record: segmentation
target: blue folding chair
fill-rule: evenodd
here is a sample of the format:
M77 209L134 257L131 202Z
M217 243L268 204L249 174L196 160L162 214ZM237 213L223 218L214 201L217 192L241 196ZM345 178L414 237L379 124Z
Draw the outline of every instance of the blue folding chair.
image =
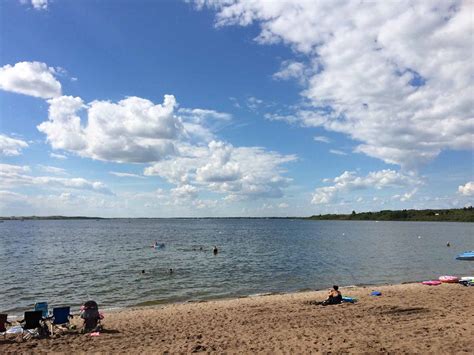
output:
M42 312L42 316L43 318L47 318L49 314L48 313L48 303L46 302L37 302L36 304L35 302L34 310L36 311L40 311Z
M51 333L54 334L54 328L58 326L59 325L65 325L69 324L69 319L74 317L70 314L70 307L55 307L57 308L53 308L52 315L52 317L50 317L51 323Z

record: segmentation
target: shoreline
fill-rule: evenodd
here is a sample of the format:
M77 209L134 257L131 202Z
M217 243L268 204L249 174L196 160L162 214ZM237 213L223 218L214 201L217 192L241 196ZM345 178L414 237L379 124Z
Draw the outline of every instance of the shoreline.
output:
M180 301L170 300L171 301L155 300L145 301L134 304L121 306L115 306L113 305L101 307L101 311L108 313L112 313L127 310L134 309L138 310L144 308L161 308L174 305L196 304L212 302L227 301L259 297L276 296L281 296L295 294L299 294L311 292L315 293L326 292L330 288L329 284L326 288L310 289L309 288L286 291L276 291L262 292L244 295L236 295L217 297L213 297L198 299L192 299ZM397 283L371 283L344 285L339 285L340 290L389 286L393 286L411 284L421 284L422 280L413 280ZM8 318L14 321L19 318L23 318L23 311L32 310L33 306L32 306L19 312L9 313ZM71 312L74 316L79 315L79 311L80 305L71 306ZM50 304L50 312L54 306L58 306L60 305Z
M270 352L274 353L335 352L435 352L452 353L472 350L471 338L474 330L474 315L471 311L474 307L474 288L455 284L448 284L432 287L414 283L391 285L372 285L340 288L343 295L358 298L358 302L324 307L307 304L313 300L322 301L326 296L328 290L323 290L196 302L176 303L164 305L129 307L105 312L104 330L98 338L69 332L53 338L20 342L0 339L0 349L5 352L125 352L129 353L150 352L212 352ZM382 291L381 297L369 296L372 290ZM76 316L71 322L80 327L80 321Z
M319 292L323 291L325 292L330 288L329 284L326 288L311 289L309 288L286 291L275 291L261 292L253 294L225 296L221 297L213 297L198 299L193 299L181 301L173 301L165 302L157 300L146 301L131 305L120 307L112 307L109 309L123 309L147 307L157 307L177 304L201 303L217 301L226 301L258 297L272 296L296 294L311 292ZM409 281L405 281L398 283L369 283L345 285L339 285L340 289L364 288L371 287L391 286L420 283L426 280L413 280Z

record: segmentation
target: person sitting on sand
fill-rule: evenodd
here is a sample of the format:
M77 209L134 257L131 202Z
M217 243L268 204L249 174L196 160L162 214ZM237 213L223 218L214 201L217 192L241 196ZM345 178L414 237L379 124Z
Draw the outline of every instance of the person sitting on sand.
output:
M97 332L102 330L101 321L105 317L99 312L97 303L92 300L89 301L85 302L81 308L80 312L80 316L83 320L82 334L83 333Z
M329 292L328 298L323 302L322 303L323 306L329 305L340 304L342 301L342 295L340 291L337 289L339 288L337 285L333 285L333 287Z

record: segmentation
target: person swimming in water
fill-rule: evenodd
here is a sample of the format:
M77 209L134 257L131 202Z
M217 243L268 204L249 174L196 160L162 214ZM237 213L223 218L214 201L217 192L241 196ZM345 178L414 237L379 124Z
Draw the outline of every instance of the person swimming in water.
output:
M156 240L152 246L153 248L157 248L161 249L165 248L165 244L164 243L160 243L157 241Z
M215 255L219 254L218 253L218 249L217 246L214 246L213 253Z

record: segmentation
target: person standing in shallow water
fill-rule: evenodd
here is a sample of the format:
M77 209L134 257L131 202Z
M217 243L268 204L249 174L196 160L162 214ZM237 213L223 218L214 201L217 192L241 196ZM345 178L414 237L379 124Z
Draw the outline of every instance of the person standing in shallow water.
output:
M218 250L217 246L214 246L213 250L213 254L216 255L218 254Z

